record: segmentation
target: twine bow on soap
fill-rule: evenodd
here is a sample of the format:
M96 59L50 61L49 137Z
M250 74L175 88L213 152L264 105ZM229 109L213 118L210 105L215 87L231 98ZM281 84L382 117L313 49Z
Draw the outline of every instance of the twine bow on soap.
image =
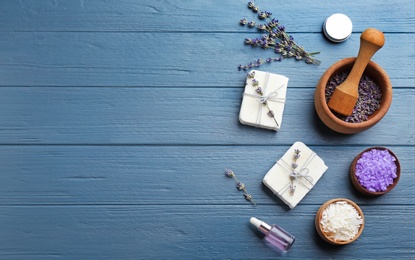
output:
M282 98L277 98L278 94L278 90L280 88L284 86L285 85L281 85L278 89L272 92L264 96L256 95L252 95L258 99L256 100L262 104L268 103L266 102L268 101L273 101L286 100Z
M265 82L264 87L264 91L261 87L257 87L255 91L256 92L255 94L243 92L245 93L242 94L254 98L261 104L258 111L256 125L259 126L260 124L261 119L262 115L262 107L265 106L267 107L268 111L267 115L273 118L273 119L278 127L279 125L275 117L273 110L269 107L268 102L278 102L283 103L285 102L285 98L278 98L278 90L285 86L283 84L276 89L276 90L271 92L266 95L263 95L263 91L264 93L268 84L269 74L270 73L267 73ZM260 83L254 79L253 78L254 86L256 86Z
M277 163L283 168L285 172L287 172L289 176L290 182L277 192L279 193L277 194L283 194L288 189L290 189L290 194L293 195L297 186L294 186L294 183L299 183L309 190L311 190L314 186L313 181L314 181L312 177L307 174L309 174L309 170L307 167L314 158L316 155L313 151L306 160L301 169L297 170L298 164L294 162L291 165L283 160L283 159L278 160Z

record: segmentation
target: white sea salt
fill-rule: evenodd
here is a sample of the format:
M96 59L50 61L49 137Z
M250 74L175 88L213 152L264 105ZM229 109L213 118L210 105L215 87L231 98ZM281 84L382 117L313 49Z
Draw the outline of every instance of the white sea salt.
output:
M323 232L331 239L335 241L347 241L353 239L357 234L361 225L363 224L363 220L359 213L354 206L350 204L345 201L341 201L330 204L323 212L321 220L320 222L322 226Z

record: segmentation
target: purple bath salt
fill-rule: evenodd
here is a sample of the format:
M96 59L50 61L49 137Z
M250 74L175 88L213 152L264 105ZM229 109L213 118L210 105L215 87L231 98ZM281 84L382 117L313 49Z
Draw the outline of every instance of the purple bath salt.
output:
M393 180L397 177L397 166L395 162L396 158L389 153L388 150L380 149L372 149L366 152L361 155L356 164L356 169L355 174L360 184L370 192L378 192L385 191L389 185L393 184Z

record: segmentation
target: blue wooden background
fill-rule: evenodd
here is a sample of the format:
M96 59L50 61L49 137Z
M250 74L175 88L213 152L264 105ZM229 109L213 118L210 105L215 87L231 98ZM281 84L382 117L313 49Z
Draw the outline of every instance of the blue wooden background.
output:
M262 8L270 10L307 51L319 51L320 67L289 59L259 68L290 77L282 128L278 133L241 125L237 120L246 73L237 71L237 65L268 56L268 52L242 45L244 37L255 37L259 34L237 24L242 17L255 18L244 1L203 0L141 0L100 1L96 0L1 0L0 5L0 259L42 259L59 258L92 259L268 259L278 256L249 225L249 217L255 216L268 222L278 224L296 236L297 240L286 258L378 259L383 258L415 258L415 164L415 0L378 1L374 0L304 1L256 1ZM393 100L390 110L380 123L366 131L355 135L338 134L325 127L314 112L313 97L315 85L326 69L338 59L357 55L360 33L370 26L385 32L386 44L373 58L390 76L393 87ZM263 176L295 141L302 141L324 159L329 169L315 187L296 208L290 210L261 183ZM381 197L369 198L357 193L349 181L348 168L354 156L370 146L386 146L395 152L401 161L402 177L393 191ZM362 236L354 243L341 247L330 246L319 238L314 227L314 218L319 206L330 198L347 197L360 205L365 215L366 223ZM335 45L324 38L320 28L327 17L336 12L346 13L354 23L351 39ZM254 207L245 201L232 180L223 176L224 166L233 169L259 205Z

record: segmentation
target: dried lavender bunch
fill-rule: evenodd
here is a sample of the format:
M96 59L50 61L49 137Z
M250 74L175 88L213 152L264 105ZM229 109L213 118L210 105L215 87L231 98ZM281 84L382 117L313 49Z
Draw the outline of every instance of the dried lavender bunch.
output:
M344 116L334 112L333 113L337 117L345 122L356 123L367 121L370 116L377 110L380 108L380 102L382 97L382 93L380 88L374 80L367 75L363 75L359 83L358 90L359 96L356 104L353 110L352 115L348 116ZM330 78L326 85L325 94L326 102L328 103L336 87L346 80L348 73L344 72L339 72L341 73L337 73Z
M278 20L272 17L271 19L272 13L267 11L261 11L258 6L249 1L248 8L257 14L258 19L267 21L267 23L258 25L253 21L250 22L245 18L239 21L242 26L248 25L246 27L252 28L256 27L260 31L264 33L261 38L247 38L244 40L244 44L265 49L273 49L275 53L279 54L279 57L272 57L265 59L265 63L269 63L277 61L281 61L285 58L293 57L297 60L303 60L308 64L320 64L320 61L316 59L312 56L320 52L307 53L303 47L297 44L292 36L287 33L284 26L280 24ZM262 59L258 59L246 65L239 65L238 70L247 70L252 68L261 66L264 62Z

